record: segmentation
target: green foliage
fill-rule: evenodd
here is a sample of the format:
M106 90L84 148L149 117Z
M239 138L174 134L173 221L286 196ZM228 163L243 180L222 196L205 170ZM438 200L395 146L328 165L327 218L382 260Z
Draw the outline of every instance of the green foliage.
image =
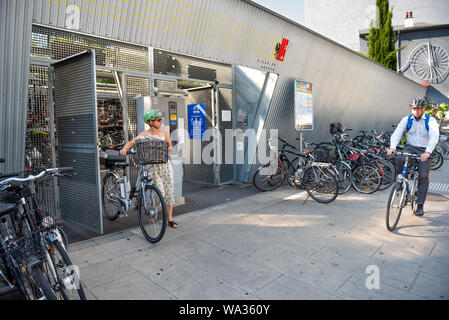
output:
M377 14L376 21L371 21L369 35L367 36L368 44L368 56L373 60L395 71L397 70L397 60L396 53L404 48L395 49L397 38L393 30L392 24L393 12L389 10L389 0L376 0L377 10Z
M426 97L425 99L426 101L426 106L425 113L430 115L436 119L439 124L444 120L445 120L445 113L448 111L449 107L447 104L439 104L439 105L435 103L430 99Z

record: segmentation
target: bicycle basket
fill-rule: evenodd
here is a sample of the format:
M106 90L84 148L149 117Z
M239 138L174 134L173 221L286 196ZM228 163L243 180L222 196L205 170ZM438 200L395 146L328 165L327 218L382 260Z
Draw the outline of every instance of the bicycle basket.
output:
M317 161L324 162L331 162L337 159L337 155L336 152L335 147L334 147L323 145L314 150L313 156Z
M136 141L137 156L137 160L138 164L142 165L168 163L168 144L166 141L154 139L145 138L141 138Z
M331 123L330 126L330 132L333 136L335 134L339 134L343 133L343 127L341 123Z

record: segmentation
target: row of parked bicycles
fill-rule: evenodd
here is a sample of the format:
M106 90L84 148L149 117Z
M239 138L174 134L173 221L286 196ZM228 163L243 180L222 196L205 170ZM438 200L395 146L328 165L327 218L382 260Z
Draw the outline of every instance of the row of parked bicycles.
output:
M74 168L53 168L43 170L37 174L28 172L5 175L0 175L0 282L12 289L18 289L26 300L82 300L86 299L77 267L73 265L67 252L68 242L65 233L56 223L56 214L44 209L42 203L48 178L59 177L64 179L69 178ZM145 238L152 243L159 242L164 235L167 222L166 206L161 192L149 175L151 165L168 162L168 144L164 141L156 141L148 139L139 139L135 149L130 149L127 154L132 156L138 171L137 179L131 190L127 190L128 182L126 170L129 166L126 157L103 154L100 162L109 170L104 178L102 191L103 213L110 220L116 220L119 216L126 217L133 208L137 208L139 224ZM124 171L121 176L118 171Z
M332 123L329 129L333 140L319 143L308 143L302 140L303 150L278 137L280 148L274 146L273 140L269 140L268 144L275 156L271 162L258 168L253 177L253 185L262 192L275 190L286 182L293 187L305 190L311 198L320 203L329 203L335 200L339 194L344 194L352 188L358 192L368 194L391 187L398 177L395 167L395 155L387 156L387 151L393 131L383 132L376 130L362 130L352 139L349 133L353 130L344 127L339 123ZM445 157L449 156L449 141L447 132L441 132L439 142L432 155L432 161L431 170L436 170L442 166Z
M54 177L68 177L74 168L53 168L44 170L37 174L28 174L23 178L21 173L0 176L0 281L3 287L13 290L18 289L25 299L30 300L86 300L85 294L79 278L79 270L73 265L67 252L68 245L66 236L63 230L56 225L55 215L43 209L38 195L46 179ZM0 162L5 162L1 158Z

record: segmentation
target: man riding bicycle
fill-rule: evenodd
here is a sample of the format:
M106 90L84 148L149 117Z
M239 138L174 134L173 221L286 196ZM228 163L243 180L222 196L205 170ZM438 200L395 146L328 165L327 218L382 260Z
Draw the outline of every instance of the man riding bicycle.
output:
M392 154L402 139L403 134L406 130L407 136L404 152L416 154L420 157L420 160L418 172L419 176L418 183L418 208L415 215L420 216L424 215L423 206L427 195L429 183L429 174L432 161L431 155L435 147L439 140L439 127L436 119L424 113L426 105L425 99L419 98L414 98L410 104L412 114L403 118L398 125L391 137L390 144L390 148L387 152L388 156ZM405 160L405 156L399 156L396 161L396 170L401 173Z

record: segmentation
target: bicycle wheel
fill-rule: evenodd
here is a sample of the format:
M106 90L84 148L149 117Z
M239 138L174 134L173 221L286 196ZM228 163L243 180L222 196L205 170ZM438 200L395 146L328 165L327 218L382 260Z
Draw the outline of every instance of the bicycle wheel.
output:
M396 170L394 166L389 161L385 160L378 159L376 162L377 166L382 170L383 174L382 183L379 189L380 191L388 189L396 180Z
M339 193L340 195L345 193L348 192L351 187L353 178L351 167L343 161L339 161L330 168L334 168L336 171L336 178L338 185Z
M353 171L353 181L352 185L356 191L366 194L371 194L379 190L382 182L382 176L377 167L373 165L369 164L361 164L356 167Z
M23 295L27 300L57 300L57 299L48 281L41 271L41 266L37 265L29 269L25 267L21 267L19 271L18 269L19 274L17 280L19 289Z
M103 180L102 193L103 216L111 221L116 220L120 213L119 207L120 209L120 203L118 199L120 196L120 190L117 176L111 172L108 172Z
M337 198L338 194L338 184L334 173L328 169L319 167L313 166L305 170L303 178L302 184L307 193L316 201L320 203L329 203L333 201Z
M405 207L406 201L405 193L406 191L401 184L396 183L391 190L389 198L387 203L386 220L386 225L387 229L391 232L395 230L399 221L403 207Z
M139 225L146 239L151 243L155 243L161 240L165 233L167 222L167 213L164 199L159 189L154 185L146 185L140 200L139 211Z
M432 158L432 163L430 169L431 170L436 170L440 168L444 162L443 157L439 151L434 150L431 156Z
M260 191L264 192L268 191L272 191L280 187L283 183L286 177L285 173L280 165L278 165L275 172L271 174L269 172L270 168L270 164L266 164L266 165L259 167L255 173L253 177L253 183L256 188ZM264 173L269 173L268 175Z
M73 265L66 251L59 241L55 241L51 242L49 251L51 259L57 275L58 288L58 292L64 300L86 300L85 294L76 269Z

